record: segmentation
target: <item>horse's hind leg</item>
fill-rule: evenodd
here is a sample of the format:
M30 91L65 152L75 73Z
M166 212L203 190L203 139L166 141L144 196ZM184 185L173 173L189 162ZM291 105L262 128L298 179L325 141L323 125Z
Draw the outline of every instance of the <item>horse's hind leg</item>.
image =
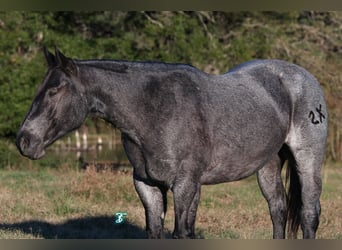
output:
M319 223L320 207L320 196L322 187L321 180L321 169L324 158L328 126L328 116L323 92L317 81L311 74L299 67L295 66L283 67L284 73L279 78L288 91L291 101L291 112L289 128L285 143L290 149L295 164L291 164L291 170L289 196L289 222L292 222L290 229L295 236L299 222L303 232L303 238L315 238L316 231ZM291 181L295 179L294 186L291 193ZM293 190L300 190L299 194Z
M301 193L301 204L297 204L299 213L300 223L303 233L303 238L308 239L315 238L319 222L320 210L320 196L322 188L321 174L321 170L324 158L327 133L327 125L324 121L318 124L312 124L305 126L302 125L292 130L296 132L290 132L287 143L293 155L295 162L295 170L298 176ZM292 195L299 195L295 194L289 194ZM294 230L294 236L296 233Z
M281 172L282 166L285 160L280 153L274 156L264 167L257 172L257 177L259 185L263 195L268 203L270 213L273 226L273 239L281 239L285 238L285 228L286 226L287 212L286 195L284 186L282 182L281 176Z
M292 149L294 158L296 163L297 171L298 176L301 187L301 199L302 197L300 212L300 223L303 233L303 239L311 239L315 238L317 229L319 224L320 208L320 196L322 188L321 177L321 169L323 161L324 149L321 145L311 145L313 146L303 147L302 145L301 149ZM325 145L323 142L323 146Z

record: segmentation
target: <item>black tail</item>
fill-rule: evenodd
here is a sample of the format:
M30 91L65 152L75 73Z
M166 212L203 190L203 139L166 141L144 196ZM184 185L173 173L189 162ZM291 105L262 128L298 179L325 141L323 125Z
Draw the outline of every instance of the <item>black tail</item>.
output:
M287 194L287 204L288 210L287 217L288 225L287 230L288 234L288 238L297 238L297 234L301 220L301 213L302 201L301 186L297 170L296 162L293 156L291 155L288 160L288 166L286 172L286 185L288 189Z

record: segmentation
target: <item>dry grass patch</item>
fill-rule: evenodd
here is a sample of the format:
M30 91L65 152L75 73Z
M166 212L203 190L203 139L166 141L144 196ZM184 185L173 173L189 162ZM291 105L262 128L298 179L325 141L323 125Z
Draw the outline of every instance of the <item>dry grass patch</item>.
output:
M145 238L145 216L143 207L134 189L131 169L114 172L96 172L93 168L83 171L68 168L58 169L48 169L23 171L17 170L0 170L0 238ZM255 177L255 175L242 181L202 187L202 193L196 221L196 229L199 237L209 239L268 239L272 237L272 225L268 211L267 204L260 192ZM339 182L342 178L341 166L336 164L327 166L323 169L323 183L321 223L317 234L317 238L342 238L340 213L342 205L342 186ZM170 237L174 224L173 197L170 191L168 197L168 211L166 216L165 227L166 237ZM114 212L127 212L127 221L122 225L114 225Z

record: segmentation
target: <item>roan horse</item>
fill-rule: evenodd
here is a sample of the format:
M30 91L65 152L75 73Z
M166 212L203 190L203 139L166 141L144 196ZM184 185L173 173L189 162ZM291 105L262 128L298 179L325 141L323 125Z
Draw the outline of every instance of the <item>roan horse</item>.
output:
M56 48L55 55L44 49L48 70L37 92L31 107L17 134L17 147L24 156L34 159L44 157L45 148L62 136L80 126L89 114L102 118L121 130L124 149L134 169L134 185L145 209L147 231L149 238L163 238L163 224L167 206L167 190L173 191L175 215L174 238L194 238L196 213L200 197L201 185L236 181L256 173L261 190L268 203L273 226L273 238L284 238L287 221L289 234L295 237L300 225L303 232L303 238L314 238L319 224L321 183L321 171L325 150L327 134L327 111L323 93L316 79L304 69L296 65L278 60L258 60L242 64L222 75L209 75L189 65L151 62L136 62L105 60L76 60L66 57ZM281 168L287 160L287 179L290 183L287 193L281 178Z

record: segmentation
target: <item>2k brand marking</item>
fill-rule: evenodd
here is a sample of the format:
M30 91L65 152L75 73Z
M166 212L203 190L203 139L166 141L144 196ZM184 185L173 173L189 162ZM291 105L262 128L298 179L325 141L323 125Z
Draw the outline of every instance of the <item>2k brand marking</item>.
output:
M319 108L315 108L316 112L318 116L318 119L315 115L314 111L311 110L309 113L309 118L311 118L311 122L316 125L322 123L325 118L326 118L324 114L322 112L322 108L321 104L319 104Z

